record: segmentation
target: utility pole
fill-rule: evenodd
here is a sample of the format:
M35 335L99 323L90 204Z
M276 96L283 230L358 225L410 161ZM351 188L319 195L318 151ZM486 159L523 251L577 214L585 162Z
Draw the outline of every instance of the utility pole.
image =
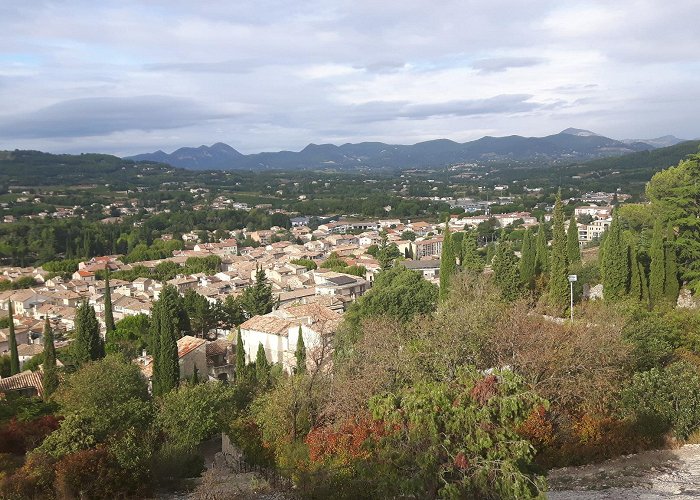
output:
M577 281L577 275L568 275L568 280L570 284L570 320L573 325L573 307L574 303L573 298L573 283Z

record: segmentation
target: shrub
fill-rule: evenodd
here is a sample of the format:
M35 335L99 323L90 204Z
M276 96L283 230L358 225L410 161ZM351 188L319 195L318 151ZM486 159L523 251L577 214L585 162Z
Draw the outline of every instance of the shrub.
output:
M144 494L143 483L137 480L127 471L121 468L112 455L104 448L97 448L66 455L56 465L56 472L55 487L58 498L67 499L79 498L104 499L139 496Z
M684 361L678 361L662 369L656 368L634 375L630 383L623 389L621 402L623 414L636 418L641 430L648 435L654 435L670 431L683 440L700 427L700 375L694 366Z

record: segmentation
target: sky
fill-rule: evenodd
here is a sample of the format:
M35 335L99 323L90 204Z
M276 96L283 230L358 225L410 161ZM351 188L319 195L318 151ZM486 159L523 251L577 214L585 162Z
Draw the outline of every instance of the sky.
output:
M700 33L696 0L548 1L465 0L237 1L142 0L0 2L0 149L35 149L53 152L101 152L122 155L224 142L244 153L301 149L307 144L379 141L404 145L443 137L462 142L488 135L545 136L569 127L583 128L614 138L651 138L669 134L688 139L700 136L697 125L700 114Z

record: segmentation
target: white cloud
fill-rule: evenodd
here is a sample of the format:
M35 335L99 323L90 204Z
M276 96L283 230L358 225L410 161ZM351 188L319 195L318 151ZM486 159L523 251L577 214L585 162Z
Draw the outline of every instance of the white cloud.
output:
M292 2L279 0L190 2L185 0L110 0L103 2L4 2L0 11L0 148L28 147L58 151L95 150L125 154L223 141L243 151L303 148L307 142L378 140L405 143L441 137L468 141L487 131L492 135L545 135L573 125L617 137L673 135L695 137L700 85L700 35L695 24L697 5L691 1L621 0L617 2L535 0L531 2L506 1L414 0L377 2L373 0ZM61 118L75 119L76 107L66 105L81 99L107 104L117 118L111 126L93 105L81 117L81 126L60 127ZM143 104L139 96L159 96L181 105Z

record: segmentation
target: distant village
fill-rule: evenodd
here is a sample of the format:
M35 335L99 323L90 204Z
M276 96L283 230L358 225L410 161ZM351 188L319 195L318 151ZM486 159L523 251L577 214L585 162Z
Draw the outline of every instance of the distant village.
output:
M165 284L174 285L181 294L191 289L213 304L239 294L254 283L257 270L263 269L276 301L276 308L269 314L252 317L239 326L247 361L254 361L259 343L264 346L268 361L280 364L287 373L294 369L297 335L302 334L311 361L321 351L328 356L328 338L333 335L349 305L369 289L382 266L367 250L382 243L394 244L403 258L399 264L419 272L429 281L438 282L445 223L395 219L355 220L344 218L322 224L313 230L308 227L309 217L292 217L290 231L295 241L276 241L275 235L287 229L278 227L237 234L258 243L258 247L240 246L233 230L227 239L202 244L200 231L182 234L187 249L174 251L172 256L161 260L124 263L117 254L97 257L81 263L70 279L53 276L42 268L0 268L1 279L13 281L30 276L37 285L30 288L0 292L0 315L7 315L9 302L13 308L19 356L22 365L42 351L43 320L48 317L58 335L60 347L70 341L67 333L74 330L76 307L85 300L94 307L104 335L104 313L105 281L98 279L101 270L128 271L137 266L153 269L162 262L169 261L184 267L188 257L218 256L221 261L220 270L214 274L180 274L166 282L141 277L131 282L112 278L109 282L114 320L141 314L148 315ZM177 341L182 379L205 367L210 379L225 380L232 378L236 333L224 328L215 328L200 338L185 336ZM451 216L449 223L451 231L470 230L488 221L499 229L510 226L531 227L539 223L529 212L490 214L487 205L474 204L471 200L453 200L454 205L465 207L465 213ZM581 247L597 240L611 223L612 194L591 193L584 199L590 204L574 208L576 219L588 221L577 225ZM27 371L0 381L0 389L32 390L37 378ZM342 273L319 267L332 254L346 263L367 270L364 276ZM151 376L152 359L145 350L137 360L147 378ZM0 328L0 355L9 351L8 331ZM315 270L293 262L306 259L319 264ZM469 215L477 211L485 211L484 215Z

